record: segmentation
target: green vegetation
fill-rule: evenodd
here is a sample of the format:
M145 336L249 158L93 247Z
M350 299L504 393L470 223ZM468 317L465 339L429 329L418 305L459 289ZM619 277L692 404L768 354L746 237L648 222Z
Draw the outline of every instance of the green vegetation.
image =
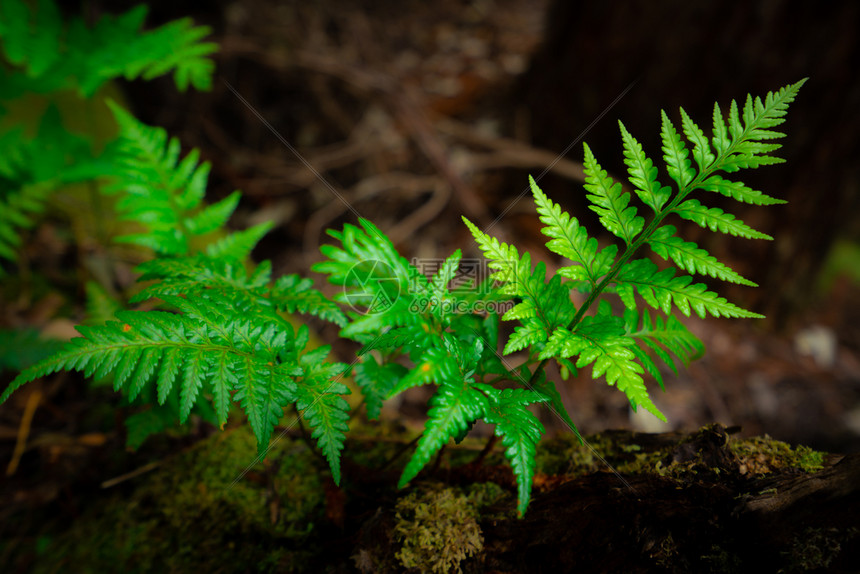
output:
M223 428L235 403L246 414L260 454L268 452L273 431L288 407L301 413L337 484L341 479L341 457L351 417L343 377L350 373L363 394L368 418L377 419L384 400L418 385L435 384L427 424L399 480L401 488L415 478L450 440L460 441L478 419L492 425L516 478L519 515L526 513L535 473L536 447L544 432L532 405L547 405L578 433L544 367L552 359L566 376L584 368L625 393L633 409L642 408L665 421L645 386L646 373L663 385L659 362L674 370L701 355L704 345L672 314L760 318L693 281L693 274L750 286L754 284L679 234L669 218L678 217L714 231L752 239L772 239L723 210L701 203L709 192L763 207L783 202L722 175L783 161L772 155L789 106L804 80L764 96L714 107L710 137L681 109L679 127L662 111L662 182L657 165L621 123L620 127L631 192L612 179L585 145L586 198L604 226L618 241L600 248L596 238L530 180L531 189L549 250L571 262L548 277L544 263L532 264L532 254L501 242L465 220L493 272L487 281L461 281L462 252L458 250L428 274L399 254L383 232L366 219L330 233L337 244L322 246L323 259L311 267L343 290L332 302L299 275L272 277L270 262L250 263L250 252L269 228L268 223L230 234L225 226L241 199L239 191L209 205L204 202L209 167L195 150L182 156L179 142L158 127L145 126L114 101L102 99L120 132L100 149L65 128L59 112L49 106L34 137L17 130L0 135L0 255L13 262L23 233L45 209L47 198L67 183L89 182L98 189L92 198L112 197L113 218L132 229L110 239L145 250L150 258L137 267L142 288L124 295L112 320L78 326L80 336L21 372L0 397L1 403L25 383L64 370L76 370L96 379L106 379L131 399L169 409L139 416L129 438L136 445L171 419L187 420L192 411ZM2 69L0 99L67 89L89 98L110 78L148 78L173 71L177 87L209 87L213 45L199 42L207 31L182 20L152 32L138 33L145 10L139 8L90 28L76 20L62 24L51 2L40 2L38 11L16 1L4 2L0 38L10 70ZM329 360L330 346L312 347L308 327L294 325L293 313L317 316L340 326L340 336L363 345L352 364ZM499 341L499 320L519 322L509 340ZM93 287L91 310L110 309ZM609 301L614 296L624 308L618 314ZM646 256L648 250L667 263L659 265ZM571 298L572 290L584 295L579 305ZM526 357L513 365L514 352Z

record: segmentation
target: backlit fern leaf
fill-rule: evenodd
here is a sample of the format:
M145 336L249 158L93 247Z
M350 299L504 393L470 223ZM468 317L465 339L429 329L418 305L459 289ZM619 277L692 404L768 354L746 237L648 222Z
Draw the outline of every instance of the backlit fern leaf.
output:
M671 188L662 186L656 179L658 171L651 160L645 154L641 145L627 130L623 124L619 121L624 150L625 163L628 167L629 179L641 201L658 213L671 195ZM676 133L674 137L668 133L672 146L679 145L669 157L671 161L670 166L675 167L679 176L690 177L690 172L682 168L684 161L684 152ZM631 234L636 235L638 231Z
M701 227L739 237L754 239L765 239L772 240L771 236L755 230L731 214L725 212L719 208L708 208L695 199L688 199L672 210L676 214L685 219L692 221Z
M672 315L668 315L665 320L657 315L652 321L651 315L645 309L641 314L629 309L624 314L625 327L628 336L642 343L643 347L635 346L630 347L647 372L654 377L663 389L663 379L661 373L646 349L651 351L677 374L678 369L670 353L674 354L685 365L702 355L705 349L703 343L685 327L682 322Z
M585 153L584 168L586 178L585 189L589 192L586 196L592 204L590 208L600 216L600 221L607 230L625 241L628 245L632 244L635 237L642 231L644 224L643 218L637 215L636 207L629 205L630 193L622 191L621 183L616 182L601 168L587 144L584 144ZM646 158L642 157L637 158L640 163L644 164Z
M640 259L631 262L620 271L615 281L617 292L628 309L636 309L634 290L652 307L666 314L670 313L673 304L686 316L690 315L691 307L701 319L708 313L715 317L748 318L762 318L762 315L745 310L729 302L715 293L707 290L705 285L700 283L692 284L692 277L685 275L675 276L675 271L670 268L659 271L655 264L647 259Z
M598 251L597 239L589 237L585 228L579 224L576 218L572 217L546 196L530 175L529 182L540 219L546 226L541 231L552 239L545 245L552 251L573 261L576 265L560 269L559 273L565 277L575 280L587 280L595 288L599 278L609 271L618 249L613 245Z
M689 273L697 273L734 283L752 286L758 286L754 283L744 278L703 249L699 248L695 243L683 241L680 237L675 236L676 228L671 225L665 225L655 231L648 240L648 244L654 252L665 260L671 259L680 268L685 270Z

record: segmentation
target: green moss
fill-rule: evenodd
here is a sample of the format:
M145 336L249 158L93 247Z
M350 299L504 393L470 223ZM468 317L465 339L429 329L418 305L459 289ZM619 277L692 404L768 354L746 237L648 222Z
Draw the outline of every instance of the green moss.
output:
M807 472L815 472L823 468L824 454L803 445L793 448L786 443L775 440L766 435L764 436L730 441L729 447L738 459L741 474L765 474L781 469L794 468Z
M483 550L483 535L477 522L478 514L474 501L455 489L433 486L420 489L399 500L396 506L396 523L394 531L395 539L403 544L396 555L405 568L414 568L423 573L462 572L460 565L461 561Z
M34 571L55 571L59 568L79 572L285 571L296 572L311 571L309 564L320 544L311 536L315 522L322 519L325 503L322 466L302 441L284 438L274 444L265 463L256 461L256 439L246 425L235 430L217 434L153 472L135 479L141 485L129 494L116 494L104 503L85 512L68 531L58 536L45 550Z

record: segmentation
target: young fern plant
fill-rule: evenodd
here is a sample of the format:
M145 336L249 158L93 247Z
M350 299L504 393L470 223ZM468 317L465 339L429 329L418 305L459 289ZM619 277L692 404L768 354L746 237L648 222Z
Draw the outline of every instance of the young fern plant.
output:
M274 427L283 416L284 408L293 405L301 412L329 463L335 482L340 482L340 454L345 437L349 405L341 396L350 392L339 380L347 365L325 361L330 347L308 348L308 327L295 328L284 313L307 313L345 326L345 317L335 304L311 287L311 281L289 274L272 281L270 263L250 264L247 256L271 224L264 224L226 235L222 230L239 202L239 191L210 206L203 203L209 168L195 149L180 160L178 140L168 138L164 129L146 126L116 105L110 104L122 132L99 159L110 168L101 174L111 179L104 192L121 195L116 204L119 218L139 228L118 240L150 248L157 257L138 266L141 281L151 282L129 300L132 304L152 299L161 309L142 311L117 311L113 320L100 325L79 325L80 335L53 355L22 371L0 397L1 404L22 384L61 370L77 370L97 379L112 377L115 391L125 390L131 400L151 392L159 405L175 405L180 423L209 399L214 421L223 426L234 401L245 411L261 452L266 450ZM140 435L162 427L166 412L157 410L140 423L150 428L130 428L130 434Z
M586 196L603 226L621 241L601 248L580 222L547 197L531 178L530 184L549 250L573 262L548 278L544 264L532 265L530 254L493 238L463 218L489 262L495 287L481 290L470 284L450 288L462 255L457 250L429 279L396 252L390 241L371 222L360 220L361 228L348 225L340 232L329 232L342 246L323 246L327 260L312 267L344 288L339 301L353 306L341 335L364 344L353 373L366 398L368 415L378 416L382 400L417 385L436 384L426 426L401 477L400 487L409 482L451 438L459 441L477 419L494 425L517 480L519 513L527 511L533 477L535 446L545 429L527 407L545 402L577 433L544 366L555 359L564 374L591 365L593 378L601 377L625 393L633 409L643 408L663 421L667 420L650 398L643 375L649 373L663 386L659 360L676 370L675 357L685 364L704 352L703 344L671 313L674 307L685 315L760 318L693 281L693 273L749 286L753 284L692 242L683 240L666 220L674 215L715 231L748 238L771 239L731 215L691 197L696 192L714 192L745 203L771 205L784 202L719 174L783 161L770 153L781 147L772 141L785 135L772 129L780 124L804 80L761 98L748 97L742 109L733 100L726 118L715 104L711 139L681 108L681 130L662 112L662 155L671 185L658 181L658 169L635 138L620 124L625 159L633 191L647 211L641 215L630 194L603 169L585 144ZM498 314L482 312L504 302L511 304L501 319L519 321L501 354L497 354ZM634 258L647 247L656 255L677 265L661 269L647 257ZM526 349L529 359L514 367L503 356ZM622 315L615 315L605 295L617 294L625 309ZM571 289L587 293L585 301L577 307L570 298ZM410 358L412 367L405 367L401 358Z
M782 134L776 131L804 80L760 99L748 97L742 110L732 101L727 118L715 105L711 139L681 110L681 131L662 113L663 157L672 185L661 184L655 164L621 124L624 153L634 193L649 211L646 219L632 203L633 196L610 178L585 145L586 193L602 225L621 241L602 248L577 220L530 183L549 249L573 262L548 278L543 262L532 266L531 255L491 237L466 220L493 273L486 282L461 280L461 251L436 264L430 276L399 254L389 239L367 219L329 234L341 244L321 247L325 259L311 268L343 288L336 298L346 312L294 274L272 280L270 263L248 264L247 255L267 228L261 226L217 240L207 233L221 228L237 205L235 194L206 208L201 204L207 169L193 152L180 161L177 142L114 109L124 134L106 154L118 159L114 175L120 213L143 228L124 240L151 247L158 256L139 267L143 280L152 281L131 302L156 299L163 309L116 312L116 321L78 328L81 335L55 354L23 371L0 397L0 404L24 383L60 370L78 370L95 377L113 376L115 388L137 395L154 385L159 403L175 396L183 420L203 395L210 397L218 423L224 424L232 401L243 407L263 452L285 407L295 406L307 420L337 483L348 418L347 387L339 381L347 365L327 362L328 347L307 350L308 329L292 327L283 312L312 314L342 326L341 335L363 345L351 369L371 419L379 417L384 400L418 385L436 384L424 430L398 484L407 485L452 438L459 442L478 419L492 424L515 474L520 515L528 508L535 469L535 448L545 430L529 407L545 402L576 432L553 381L546 377L544 365L554 359L566 373L591 365L593 374L624 391L634 409L643 408L665 420L649 396L643 376L647 371L662 385L658 360L676 370L675 357L685 363L702 353L703 345L672 313L758 318L693 281L692 273L753 285L700 247L681 238L666 219L674 214L715 231L751 238L767 238L733 216L690 197L697 192L711 192L761 206L783 202L718 174L782 161L772 155ZM499 354L499 318L520 322ZM678 266L661 269L648 258L633 259L646 247ZM617 294L626 309L621 316L614 314L605 296ZM504 356L526 349L528 359L515 366ZM570 298L573 288L588 294L578 308Z

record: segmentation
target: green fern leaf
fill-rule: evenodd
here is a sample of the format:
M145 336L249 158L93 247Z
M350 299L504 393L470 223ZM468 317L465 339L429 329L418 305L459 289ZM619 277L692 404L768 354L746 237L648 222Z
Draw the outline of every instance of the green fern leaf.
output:
M35 217L44 212L47 200L55 189L48 184L34 184L24 186L17 190L8 192L4 196L0 196L0 246L0 256L9 260L17 260L17 251L22 242L21 235L21 230L31 228L35 223Z
M573 280L586 280L594 287L601 276L608 272L614 261L618 249L614 245L599 251L597 240L589 237L585 228L579 224L576 218L572 217L546 196L530 175L529 182L541 221L547 226L542 229L543 233L552 238L546 245L552 251L577 263L558 272Z
M399 380L389 392L387 397L393 397L412 387L419 386L433 382L439 384L448 381L457 381L462 378L460 368L455 358L439 347L433 347L426 350L421 356L415 367Z
M636 354L629 348L634 342L624 335L623 321L617 317L605 316L601 317L585 317L572 332L564 328L560 328L553 332L540 358L577 356L576 368L581 368L592 364L592 377L598 378L604 375L608 384L613 385L626 394L633 408L643 407L661 420L666 421L665 417L651 401L641 375L643 368L636 360Z
M394 387L408 372L407 368L397 363L385 363L380 365L371 354L365 354L360 361L353 368L353 378L361 390L365 400L367 411L367 415L370 420L377 420L380 415L384 399L388 397Z
M313 282L309 279L300 277L296 274L281 276L274 284L271 290L270 300L279 309L293 313L297 312L316 316L336 324L342 327L347 324L346 318L336 304L328 299L319 291L312 288Z
M145 228L145 233L134 233L119 237L117 241L131 243L151 248L163 255L186 255L190 253L192 239L223 226L239 202L239 194L235 192L223 200L207 207L202 206L209 170L209 163L199 164L199 151L193 150L180 162L180 144L175 138L169 139L165 130L144 125L116 104L109 101L109 105L120 127L120 137L108 147L104 155L114 162L113 183L104 188L105 194L124 192L116 204L121 220L137 222Z
M222 200L213 204L207 206L191 217L186 222L186 226L190 234L195 235L202 235L224 227L238 205L241 195L239 191L234 191L233 193ZM203 187L205 190L205 178L204 176Z
M755 283L746 279L718 260L705 250L698 247L695 243L683 241L680 237L675 236L676 228L670 225L666 225L656 230L648 240L648 244L654 252L665 260L672 259L678 267L685 270L689 273L698 273L726 281L756 287Z
M690 316L691 307L701 319L708 313L715 317L752 318L762 318L763 316L743 309L712 292L706 290L706 285L699 283L691 284L692 278L686 275L674 276L674 269L659 270L654 263L646 259L640 259L631 262L620 271L616 279L617 292L628 309L636 309L633 293L634 288L649 305L669 315L673 303L686 316Z
M515 246L502 243L482 231L464 216L464 221L487 259L489 268L495 270L489 277L502 284L502 292L506 294L516 294L517 278L522 275L521 269L528 273L532 270L528 254L524 254L522 259Z
M688 158L688 152L675 127L668 117L665 111L661 110L661 130L662 148L669 175L677 184L680 191L692 182L696 175ZM698 140L694 142L694 146L708 146L707 141L697 126L691 125L696 131L692 133ZM697 161L700 166L708 160L700 155ZM682 115L688 120L685 114L681 108Z
M415 451L404 469L398 484L399 489L403 487L420 472L434 454L452 438L466 430L469 424L485 415L489 405L487 397L482 393L471 386L471 380L462 378L458 382L445 381L441 383L430 402L431 407L428 413L429 418Z
M303 416L311 426L313 438L317 440L318 446L329 463L334 483L340 485L340 454L343 448L348 429L349 405L342 396L350 392L346 386L338 381L347 368L345 364L330 364L322 362L331 350L326 346L304 354L300 360L301 368L305 371L300 384L297 388L297 397L296 408L303 412Z
M693 156L698 166L700 171L704 171L712 166L716 159L706 138L703 131L699 127L688 115L683 108L680 108L680 113L682 117L682 128L687 139L694 145L693 152ZM715 137L714 146L721 155L725 150L722 146L728 140L724 133L718 138L715 130ZM725 130L724 124L722 129Z
M231 233L206 246L205 253L212 258L217 258L221 257L236 260L244 260L250 257L252 251L257 244L274 226L273 222L268 221L253 226L245 230Z
M735 236L753 239L761 239L772 240L773 238L750 227L733 215L725 212L718 208L709 208L701 204L698 200L692 199L685 201L672 210L676 214L685 219L692 221L701 227Z
M646 155L641 145L626 129L623 123L619 121L623 142L625 162L627 166L631 184L642 202L653 209L655 213L659 212L671 195L671 188L662 186L657 180L657 169ZM675 133L675 139L670 142L679 155L684 148L674 146L680 144L680 140ZM689 172L683 172L686 177ZM684 164L681 158L680 165ZM631 235L637 235L638 231Z
M640 323L640 315L635 311L629 309L625 311L624 318L627 335L640 342L659 358L677 374L678 370L670 352L680 359L685 365L704 354L704 344L694 335L678 319L671 315L667 316L665 321L657 315L653 320L647 311L643 310ZM653 376L664 389L661 373L645 349L637 346L630 346L647 372Z
M719 106L715 104L714 115L714 133L715 145L723 157L719 168L730 173L742 168L754 168L764 165L780 163L784 160L767 154L779 148L781 144L765 143L759 140L769 140L784 137L783 133L768 129L783 123L789 104L793 102L801 86L805 83L806 79L785 87L775 93L769 92L763 102L758 98L747 97L742 117L736 101L731 102L728 120L728 134Z
M520 516L524 515L528 506L535 468L536 445L545 431L538 419L526 408L528 405L547 401L546 397L524 389L506 389L501 391L485 385L480 385L490 399L484 415L485 422L496 425L494 433L502 439L502 443L506 448L505 454L510 462L517 480L518 490L518 512Z
M742 202L757 205L769 205L784 204L788 202L769 196L760 191L751 189L741 182L731 181L724 179L718 175L712 175L701 184L702 189L708 191L715 192Z
M503 354L507 355L526 348L539 345L547 340L547 333L543 324L535 318L521 319L521 324L517 326L504 347Z
M612 180L597 162L589 147L584 143L585 154L584 169L586 178L585 189L590 193L586 196L593 205L588 206L600 216L600 220L606 229L623 240L629 245L633 243L634 238L642 231L644 224L644 219L636 215L637 211L635 207L629 205L630 199L630 193L622 191L621 184Z

